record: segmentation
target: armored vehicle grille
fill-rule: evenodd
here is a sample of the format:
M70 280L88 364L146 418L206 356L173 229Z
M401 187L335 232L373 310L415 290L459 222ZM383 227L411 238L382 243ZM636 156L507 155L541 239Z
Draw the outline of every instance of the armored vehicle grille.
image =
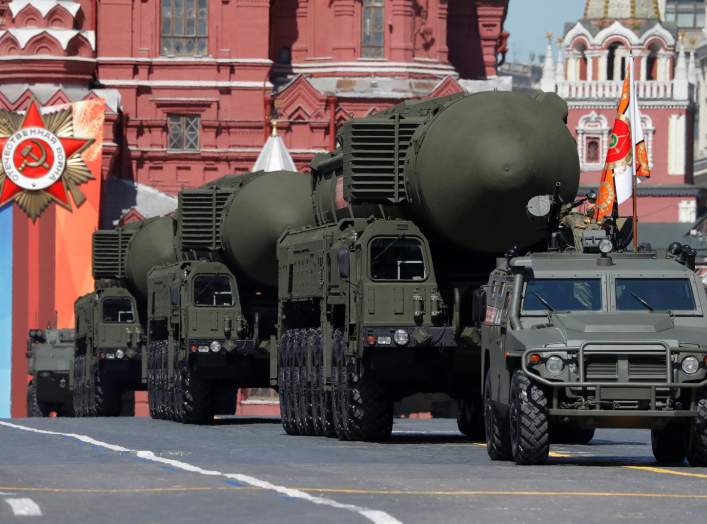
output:
M667 380L667 366L665 353L661 352L655 355L633 355L629 354L617 355L589 355L585 357L585 377L588 382L663 382Z
M219 249L221 245L220 225L225 204L235 189L228 187L212 187L205 189L193 189L180 192L178 201L180 218L179 225L179 237L182 250L211 251Z
M94 279L121 279L125 277L125 260L128 244L134 233L134 229L121 228L111 230L100 230L93 233L93 239L92 246L93 252L92 261L93 275Z
M344 163L345 197L352 202L403 203L408 201L405 185L406 156L411 139L415 131L426 119L422 117L404 118L395 114L393 118L369 118L351 121L344 126L341 136L343 141Z

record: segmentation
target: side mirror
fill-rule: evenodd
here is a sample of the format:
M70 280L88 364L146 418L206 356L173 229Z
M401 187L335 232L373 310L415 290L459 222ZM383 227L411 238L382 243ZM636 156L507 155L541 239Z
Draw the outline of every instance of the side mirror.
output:
M170 288L170 299L171 305L176 306L180 304L180 292L179 288Z
M341 248L337 254L337 258L339 274L340 278L347 281L350 277L350 254L349 250L345 248Z

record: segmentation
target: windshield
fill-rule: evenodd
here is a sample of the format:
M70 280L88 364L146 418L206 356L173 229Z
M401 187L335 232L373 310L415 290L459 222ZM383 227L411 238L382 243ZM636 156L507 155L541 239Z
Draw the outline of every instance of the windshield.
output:
M618 278L616 282L616 309L626 311L654 310L663 311L692 311L696 309L691 283L689 279L683 278L668 279L664 278L638 278L634 279Z
M129 323L134 321L134 316L132 308L132 301L127 298L108 298L103 301L103 321L106 322Z
M371 278L375 280L396 280L401 281L424 280L426 276L422 246L419 239L398 237L396 238L377 238L372 241L370 250L371 262Z
M532 311L596 311L602 309L602 297L600 279L532 279L527 282L524 295L522 308L523 312Z
M194 279L194 301L197 306L233 306L233 296L229 277L223 276L208 275L210 276L199 276Z

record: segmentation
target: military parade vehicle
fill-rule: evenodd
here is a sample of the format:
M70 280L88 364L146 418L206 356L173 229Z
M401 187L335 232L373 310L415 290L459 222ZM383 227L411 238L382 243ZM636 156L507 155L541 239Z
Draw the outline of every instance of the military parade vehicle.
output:
M444 392L461 402L459 429L473 438L483 435L483 412L477 379L481 363L471 306L474 291L486 282L495 262L494 254L504 252L509 245L529 246L542 240L542 236L525 217L525 203L537 190L551 191L556 181L562 182L562 197L572 200L578 187L579 169L575 143L565 125L567 106L554 94L483 93L469 96L460 95L425 101L409 101L376 115L346 122L339 131L340 150L317 157L312 163L317 226L289 230L279 241L278 367L271 367L271 383L279 388L283 428L290 434L334 435L351 440L385 440L392 432L393 402L416 392Z
M612 219L600 226L587 220L579 235L569 227L553 227L548 250L520 256L515 251L499 261L477 303L483 358L482 376L488 454L495 460L514 460L519 464L536 464L545 461L556 430L577 440L590 439L595 427L651 428L653 453L660 463L681 463L686 457L693 466L707 466L707 298L704 287L694 272L695 251L674 243L667 252L657 253L646 247L636 251L621 251L627 239ZM576 247L572 237L581 238L581 245Z
M107 416L130 415L134 412L134 391L145 389L143 378L146 370L145 360L146 278L141 269L176 260L172 243L174 220L168 217L147 220L110 230L99 230L93 234L93 275L96 282L96 290L77 299L74 306L76 339L73 373L73 395L76 416ZM132 257L128 251L128 245L133 247Z
M404 103L376 116L350 121L341 128L339 152L314 159L312 174L281 172L227 176L200 187L181 191L175 217L152 219L137 226L97 232L94 236L94 275L133 295L146 349L141 376L148 389L152 416L188 422L209 422L217 412L232 412L232 394L236 387L271 387L279 389L285 429L291 433L338 435L350 439L381 440L390 434L393 401L416 392L446 392L462 402L461 430L478 436L483 427L481 398L472 378L479 374L480 354L473 338L472 292L485 283L497 255L509 245L530 246L543 238L526 220L524 204L531 195L550 191L559 180L567 200L575 195L580 174L575 145L565 125L567 106L553 94L486 93ZM84 381L96 383L95 374L86 373Z
M60 329L48 328L44 330L35 329L29 330L27 351L28 365L28 372L31 378L27 386L27 412L29 417L47 417L53 412L59 416L73 416L73 407L70 383L70 376L73 363L74 333L72 329Z

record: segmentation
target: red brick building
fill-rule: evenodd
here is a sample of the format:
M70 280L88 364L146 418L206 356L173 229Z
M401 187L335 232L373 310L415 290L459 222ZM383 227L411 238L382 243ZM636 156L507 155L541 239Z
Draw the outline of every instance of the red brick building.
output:
M99 96L108 99L104 175L123 178L170 193L230 173L250 170L268 133L271 119L278 118L278 128L297 165L303 168L314 153L333 147L336 127L345 119L379 110L406 98L440 95L458 91L504 86L496 77L496 66L505 54L506 33L502 30L509 0L140 0L16 0L0 3L0 108L23 109L32 94L45 105ZM135 202L127 201L118 208L132 207ZM481 84L469 79L492 79Z

